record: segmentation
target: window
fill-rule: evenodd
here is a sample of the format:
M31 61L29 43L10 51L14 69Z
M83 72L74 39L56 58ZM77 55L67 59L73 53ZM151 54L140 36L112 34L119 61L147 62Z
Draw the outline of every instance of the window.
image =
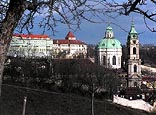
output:
M113 61L112 59L113 63L111 64L116 65L116 58L117 57L113 56Z
M134 82L134 87L137 87L138 86L137 82Z
M134 65L134 72L137 72L137 67L138 66Z
M107 33L106 37L109 38L109 33Z
M118 65L120 65L120 57L118 57Z
M133 54L136 54L136 48L134 46L133 50Z
M103 56L103 65L106 65L106 56Z

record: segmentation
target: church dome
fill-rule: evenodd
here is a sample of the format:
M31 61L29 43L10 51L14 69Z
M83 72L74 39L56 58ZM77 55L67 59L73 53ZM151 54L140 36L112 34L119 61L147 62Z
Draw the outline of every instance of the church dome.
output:
M113 48L119 49L117 48L122 48L121 45L121 43L116 39L115 39L113 31L111 26L110 25L106 28L105 37L98 43L97 47L100 49L115 49Z
M105 32L105 35L101 41L97 44L96 49L96 60L98 63L98 64L108 68L112 68L116 69L121 68L121 64L122 48L121 43L116 39L115 39L112 27L109 25L108 25Z
M105 39L107 38L103 39L98 43L97 47L100 49L111 49L118 48L122 48L121 45L121 44L118 40L113 38L114 39Z

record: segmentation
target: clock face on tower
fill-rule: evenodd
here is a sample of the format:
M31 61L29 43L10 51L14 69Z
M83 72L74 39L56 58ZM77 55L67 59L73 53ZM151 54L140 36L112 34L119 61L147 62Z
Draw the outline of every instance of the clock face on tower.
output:
M137 35L133 35L132 38L137 38Z

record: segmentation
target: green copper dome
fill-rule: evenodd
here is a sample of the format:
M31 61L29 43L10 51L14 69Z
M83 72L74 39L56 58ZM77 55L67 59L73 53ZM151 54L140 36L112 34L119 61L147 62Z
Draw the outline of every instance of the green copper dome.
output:
M111 49L118 48L122 48L121 45L121 44L118 40L113 38L114 39L107 39L105 38L103 39L99 42L97 46L99 50L100 49Z
M118 48L122 48L121 45L121 44L118 40L114 38L114 34L111 26L110 25L106 28L105 37L98 43L97 48L102 49L111 49Z

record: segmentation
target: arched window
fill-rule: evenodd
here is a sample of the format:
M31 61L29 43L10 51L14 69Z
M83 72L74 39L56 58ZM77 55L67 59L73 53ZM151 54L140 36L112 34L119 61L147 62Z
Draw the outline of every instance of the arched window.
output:
M106 56L103 56L103 65L106 65Z
M137 87L138 86L137 82L134 82L134 87Z
M134 65L134 72L137 72L137 67L138 66Z
M133 54L136 54L136 48L134 46L133 50Z
M109 38L109 33L108 34L107 32L106 37Z
M113 60L112 58L113 63L111 64L116 65L116 56L113 56Z

